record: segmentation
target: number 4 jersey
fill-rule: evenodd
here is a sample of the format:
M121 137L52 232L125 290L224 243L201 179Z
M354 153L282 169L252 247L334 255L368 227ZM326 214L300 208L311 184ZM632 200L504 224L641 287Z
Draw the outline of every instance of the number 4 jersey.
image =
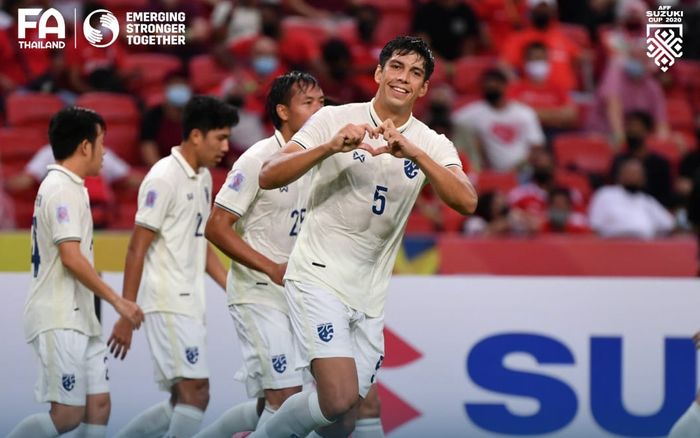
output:
M135 220L136 225L153 230L156 235L147 252L137 301L145 313L156 312L168 312L186 315L203 322L205 309L205 274L207 241L204 237L204 230L210 211L212 179L208 169L202 168L195 172L179 151L179 147L173 147L170 155L158 161L147 174L139 189L138 200L138 209Z
M348 306L375 318L383 313L386 292L395 259L409 214L426 179L425 175L412 161L384 154L374 157L364 150L358 149L350 152L334 154L317 165L312 171L308 209L303 232L299 237L291 254L285 278L321 286L336 294ZM342 128L348 124L378 126L382 123L374 110L373 102L324 107L312 116L292 140L307 149L326 143ZM462 166L453 144L445 136L439 135L412 116L399 130L407 139L427 153L436 162L444 166ZM375 148L387 144L383 138L371 139L366 134L364 142Z
M286 186L270 190L260 189L258 179L263 162L284 146L285 142L280 132L276 131L274 135L258 142L249 149L236 161L216 197L215 205L239 217L233 228L251 247L276 263L286 262L305 218L308 180L306 176ZM285 313L288 311L281 286L274 284L266 274L248 268L234 261L228 274L227 291L229 304L259 303L273 307Z
M36 198L31 231L32 244L31 251L31 269L32 278L29 296L25 304L24 319L25 334L27 342L31 342L39 333L53 329L72 329L89 336L99 336L101 332L100 325L95 314L93 294L68 271L61 262L58 247L61 242L72 241L79 242L81 252L92 264L93 258L92 240L93 234L93 225L89 203L89 197L82 178L62 166L56 164L48 166L48 174L42 182Z

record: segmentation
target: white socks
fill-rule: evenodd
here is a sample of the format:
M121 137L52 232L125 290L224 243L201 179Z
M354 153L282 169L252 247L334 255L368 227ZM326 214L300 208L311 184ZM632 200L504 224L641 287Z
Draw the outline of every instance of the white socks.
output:
M234 433L248 431L253 431L257 426L259 419L257 412L258 399L254 399L247 402L242 403L231 408L215 421L196 435L197 438L230 438Z
M668 438L697 438L700 434L700 406L695 400L688 409L676 422L669 433Z
M125 428L120 431L115 438L161 438L167 432L173 413L173 408L168 400L151 407L129 422Z
M261 428L270 418L276 411L266 405L258 420L258 422L255 428L257 430Z
M28 437L37 438L49 438L58 437L59 434L54 425L49 413L42 413L32 415L24 419L11 431L7 438L24 438Z
M295 394L286 400L279 409L265 424L250 435L250 438L287 438L294 435L301 437L306 437L309 433L318 428L332 424L333 422L325 418L321 411L316 391L307 391Z
M355 424L355 429L351 436L354 438L384 438L384 434L383 429L380 418L366 418L357 420Z
M105 425L90 424L86 423L81 423L77 431L76 436L82 438L105 438L107 434L107 426Z
M194 436L200 428L205 412L191 405L177 404L173 411L172 418L170 422L170 426L165 436L167 438L189 438Z

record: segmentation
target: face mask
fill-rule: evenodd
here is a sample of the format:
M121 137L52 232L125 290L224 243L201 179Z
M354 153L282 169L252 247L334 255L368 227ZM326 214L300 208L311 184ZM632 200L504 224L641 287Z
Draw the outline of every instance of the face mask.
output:
M166 90L166 100L171 104L179 108L184 107L191 97L191 89L186 85L184 84L170 85Z
M277 58L273 56L266 55L264 56L260 56L254 59L252 64L255 71L262 76L266 76L270 74L276 70L278 66L278 62Z
M503 94L502 91L498 90L486 90L483 94L485 100L490 103L489 104L493 105L497 104L500 100Z
M533 180L537 183L541 184L545 184L549 183L552 179L553 175L549 169L534 169L533 174Z
M533 13L531 18L533 23L534 27L541 30L545 29L549 26L550 20L550 15L545 12L537 12Z
M550 68L549 62L544 60L540 60L538 61L528 61L525 65L525 71L527 75L531 78L536 81L543 81L547 78L549 74Z
M636 194L642 191L642 187L636 184L622 184L623 188L629 193L632 194Z
M568 217L568 212L564 210L552 209L549 213L549 219L551 224L554 229L561 230L565 227Z
M644 138L640 136L634 135L628 135L627 134L626 139L627 146L630 151L638 151L644 144Z
M643 76L645 72L644 68L644 64L640 61L635 59L630 59L626 61L625 60L624 69L628 76L635 78L639 78Z

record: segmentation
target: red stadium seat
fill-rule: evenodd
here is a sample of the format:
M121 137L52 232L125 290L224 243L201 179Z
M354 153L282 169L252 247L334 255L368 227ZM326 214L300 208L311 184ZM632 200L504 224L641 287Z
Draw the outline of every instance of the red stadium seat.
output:
M228 173L228 169L218 168L212 168L210 170L212 178L212 184L213 198L218 193L225 181Z
M511 172L499 172L487 170L484 170L479 173L475 179L476 183L476 187L479 193L483 193L499 191L503 193L507 193L518 185L518 182L516 174Z
M210 55L199 55L192 58L189 66L190 80L190 84L195 91L199 93L207 92L222 82L229 74L227 70L222 66Z
M480 82L482 74L488 69L496 66L496 61L494 58L485 56L473 57L472 56L459 58L455 63L455 69L453 79L453 85L456 91L460 94L480 94Z
M612 148L608 142L604 137L598 135L580 134L561 134L554 139L553 147L559 166L566 168L575 169L602 174L607 174L611 164L613 155Z
M48 141L48 125L51 118L54 114L64 107L64 103L55 95L46 93L26 93L16 92L9 95L6 101L7 121L10 126L34 128L41 131Z
M183 64L180 59L173 55L154 53L139 53L135 54L128 54L125 58L120 70L126 74L133 77L133 83L140 94L155 89L162 89L164 85L163 83L168 75L181 69Z
M7 176L23 168L36 152L43 147L47 143L46 134L46 127L42 130L31 128L23 128L7 127L5 128L0 128L0 163L2 163L2 174Z
M694 128L694 117L692 108L688 100L684 97L676 97L667 99L667 108L669 124L673 130L688 131L692 131Z
M682 155L682 151L678 144L671 139L664 139L654 136L653 136L648 139L647 143L650 150L663 156L670 161L673 168L675 168L680 161Z
M555 181L557 185L566 188L577 190L582 196L586 204L590 198L592 191L590 183L587 177L579 173L560 169L555 172Z
M282 24L283 33L300 32L308 35L315 40L318 45L322 44L328 39L332 37L336 37L341 39L348 43L354 42L357 36L355 23L351 20L344 20L332 23L328 22L308 19L296 16L290 16L283 19Z

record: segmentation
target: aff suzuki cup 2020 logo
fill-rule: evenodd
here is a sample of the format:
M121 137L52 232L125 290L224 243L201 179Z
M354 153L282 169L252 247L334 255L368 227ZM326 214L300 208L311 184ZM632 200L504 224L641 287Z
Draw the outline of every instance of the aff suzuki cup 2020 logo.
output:
M119 24L117 19L110 11L103 9L97 9L89 14L84 21L83 26L83 32L88 42L95 47L100 48L104 48L109 46L115 42L119 34ZM99 13L99 22L100 24L99 28L93 27L91 23L92 18ZM105 30L108 30L107 36L109 37L105 38Z
M672 10L670 5L660 5L656 11L646 11L648 21L646 34L647 38L647 56L653 59L656 65L665 73L675 62L676 58L682 57L683 31L683 27L682 20L684 11Z

